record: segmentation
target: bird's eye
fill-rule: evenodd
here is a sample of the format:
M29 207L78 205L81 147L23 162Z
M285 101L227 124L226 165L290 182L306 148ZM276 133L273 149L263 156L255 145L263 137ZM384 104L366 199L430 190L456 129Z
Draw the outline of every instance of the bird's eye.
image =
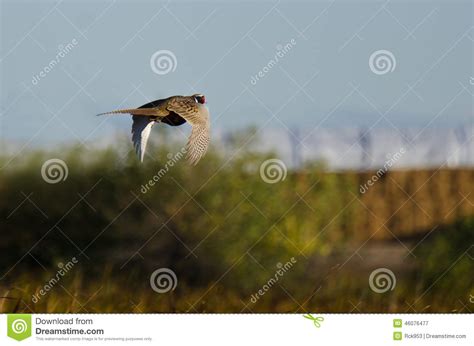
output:
M194 97L195 101L198 103L203 104L205 103L205 99L203 95L198 95Z

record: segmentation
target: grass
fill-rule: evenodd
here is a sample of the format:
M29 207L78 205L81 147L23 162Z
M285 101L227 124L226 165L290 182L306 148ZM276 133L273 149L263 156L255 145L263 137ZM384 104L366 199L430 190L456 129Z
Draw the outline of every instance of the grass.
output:
M93 151L77 148L63 149L61 153L35 152L14 160L0 174L0 217L2 221L0 300L0 312L239 312L437 312L466 311L473 284L471 254L474 209L469 194L474 188L474 169L390 171L365 193L359 192L359 186L370 178L372 172L329 172L319 163L309 164L297 171L289 171L285 180L273 185L263 182L259 173L260 164L274 154L258 154L250 147L229 161L212 151L201 164L192 168L180 161L144 194L140 188L162 169L163 163L152 161L140 166L131 154L119 154L120 148ZM386 266L395 273L397 281L393 290L382 294L374 293L368 285L368 278L373 269ZM150 286L150 275L156 268L171 268L179 280L175 290L164 294L155 293ZM68 178L57 184L48 184L41 178L41 166L49 158L60 158L68 164ZM293 256L297 263L254 303L250 300L277 272L279 263L287 263ZM78 261L37 303L31 300L58 273L58 263L68 263L75 256ZM163 159L171 149L162 147L150 150Z

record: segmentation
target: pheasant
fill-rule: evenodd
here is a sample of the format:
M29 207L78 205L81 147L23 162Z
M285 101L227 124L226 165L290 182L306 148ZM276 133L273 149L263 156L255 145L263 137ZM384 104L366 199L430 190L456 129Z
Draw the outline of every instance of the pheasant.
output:
M192 126L192 130L186 146L186 157L192 165L196 165L206 152L210 141L210 126L209 111L205 105L206 101L205 96L201 94L195 94L191 96L174 96L164 99L153 101L134 109L122 109L98 114L98 116L109 114L131 114L133 119L132 130L132 140L137 154L141 162L143 161L148 139L152 128L157 121L172 126L179 126L187 122Z

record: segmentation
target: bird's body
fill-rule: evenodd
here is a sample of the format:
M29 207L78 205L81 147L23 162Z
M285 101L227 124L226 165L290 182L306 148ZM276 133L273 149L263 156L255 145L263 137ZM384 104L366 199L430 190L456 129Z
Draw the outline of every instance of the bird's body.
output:
M205 99L204 95L198 94L190 96L174 96L164 99L153 101L134 109L123 109L99 114L99 115L110 114L131 114L133 119L132 132L132 138L137 154L142 162L151 130L155 122L161 122L171 126L179 126L187 122L192 126L192 131L186 147L187 157L192 164L196 164L202 157L206 153L210 139L210 122L208 109L205 105Z

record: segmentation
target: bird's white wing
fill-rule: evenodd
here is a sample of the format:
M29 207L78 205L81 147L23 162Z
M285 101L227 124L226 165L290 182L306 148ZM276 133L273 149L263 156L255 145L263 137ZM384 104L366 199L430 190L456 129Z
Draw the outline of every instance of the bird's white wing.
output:
M140 161L143 162L143 160L149 136L155 120L151 120L148 116L133 116L132 135L132 139L136 152L139 157Z

